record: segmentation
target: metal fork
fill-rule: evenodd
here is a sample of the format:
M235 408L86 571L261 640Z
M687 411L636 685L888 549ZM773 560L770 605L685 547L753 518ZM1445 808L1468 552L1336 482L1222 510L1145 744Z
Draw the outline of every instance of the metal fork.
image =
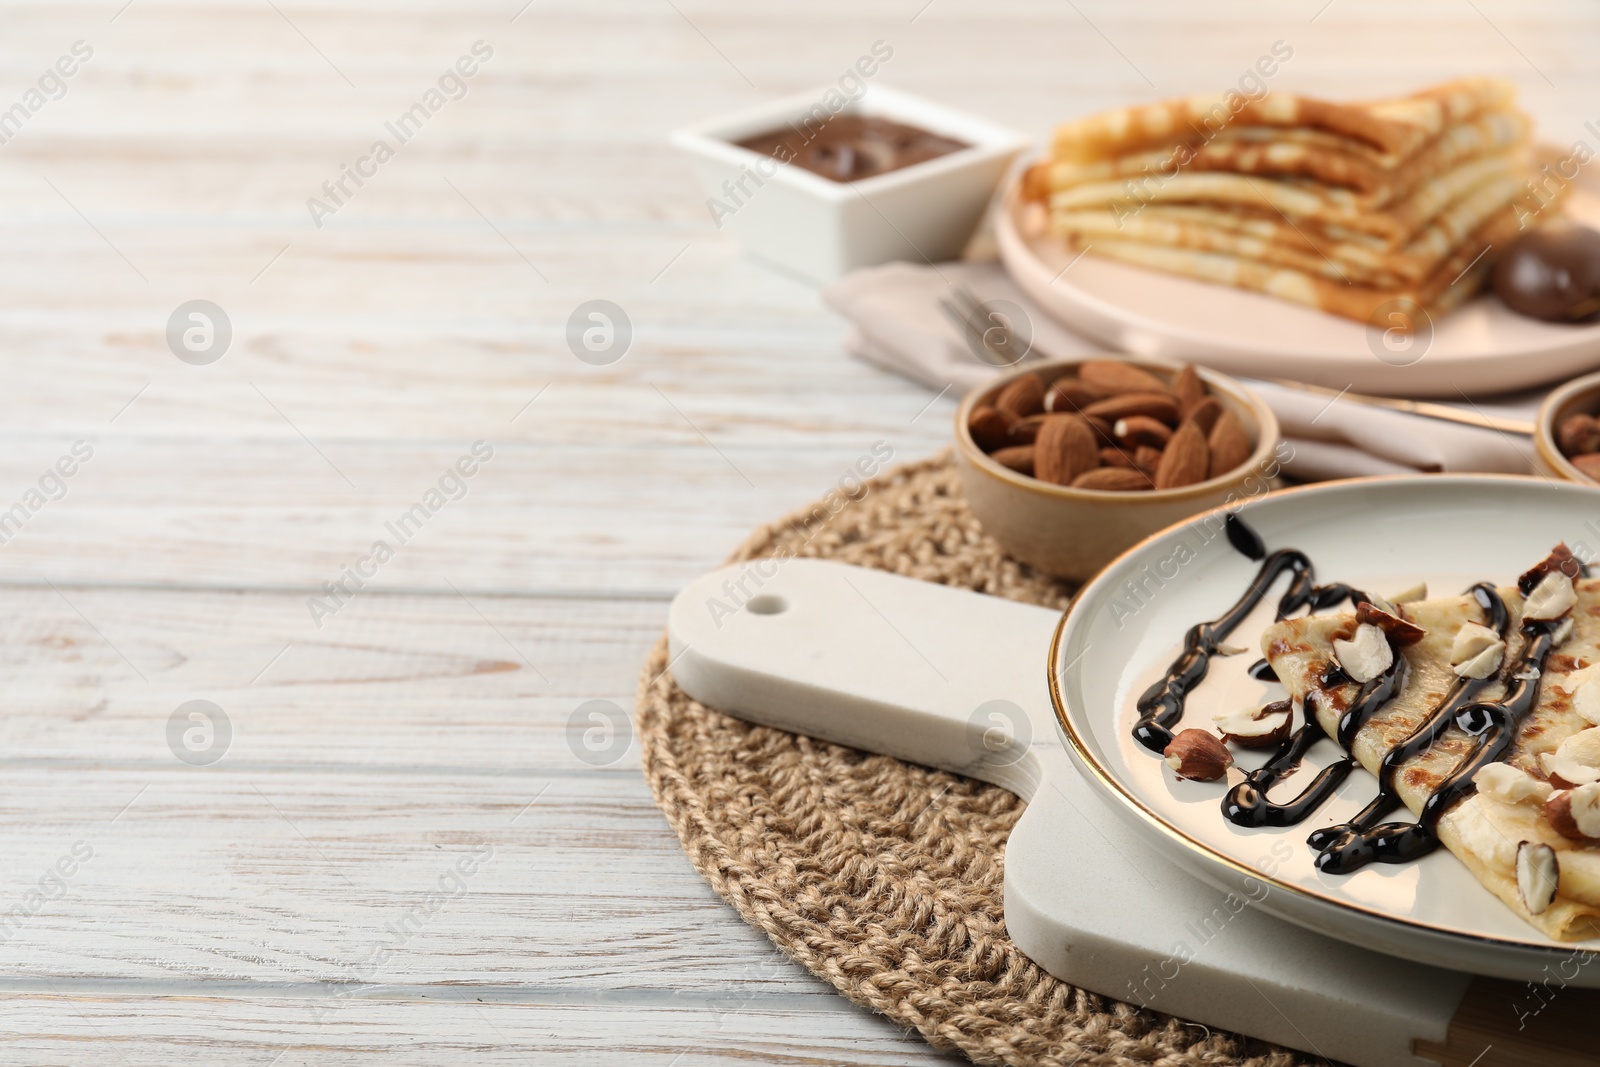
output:
M1004 342L996 342L991 336L995 328L982 323L993 321L976 294L966 285L958 283L950 285L950 298L939 298L938 305L948 319L960 329L969 348L977 359L992 366L1003 368L1014 365L1027 355L1026 350L1019 356L1010 347L1012 337L1011 328L1002 323L997 323L1004 338Z

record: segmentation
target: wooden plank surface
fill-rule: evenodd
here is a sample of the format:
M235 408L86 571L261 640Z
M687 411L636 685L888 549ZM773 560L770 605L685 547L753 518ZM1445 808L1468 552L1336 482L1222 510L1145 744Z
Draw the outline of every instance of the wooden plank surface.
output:
M1278 38L1296 50L1278 85L1342 95L1386 92L1480 70L1512 76L1555 143L1581 138L1600 84L1600 14L1580 0L1540 5L1257 0L1220 10L1193 5L895 0L744 5L718 0L262 3L114 1L0 6L0 109L81 39L95 53L0 153L0 513L11 507L80 439L94 455L0 544L0 656L8 695L0 726L0 911L25 913L0 943L6 1063L617 1063L937 1063L949 1058L845 1002L787 962L709 893L652 804L627 738L590 760L569 720L586 700L626 709L673 590L726 555L751 528L823 494L878 440L909 460L943 446L954 402L849 361L815 290L743 261L665 135L676 125L829 82L877 39L896 49L882 79L1042 135L1060 118L1160 94L1222 90ZM478 39L495 50L467 87L319 229L305 204ZM307 604L478 440L495 454L346 607L317 621ZM576 360L563 339L568 315L594 297L618 302L635 326L627 356L605 368ZM173 308L198 297L221 305L235 332L225 357L204 368L178 362L164 340ZM182 762L168 740L172 713L193 699L222 707L233 731L225 756L206 767ZM494 853L377 968L361 962L477 846ZM92 850L58 892L49 874L76 847Z

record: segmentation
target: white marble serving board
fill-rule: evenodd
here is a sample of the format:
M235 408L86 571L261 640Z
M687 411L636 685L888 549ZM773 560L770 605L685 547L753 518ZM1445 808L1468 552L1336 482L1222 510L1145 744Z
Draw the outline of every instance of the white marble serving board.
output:
M1048 696L1047 654L1059 612L832 562L760 560L725 568L690 584L673 602L669 625L674 676L695 699L741 718L960 773L1001 785L1029 802L1007 845L1004 907L1008 931L1021 949L1051 973L1068 982L1122 1000L1365 1067L1420 1065L1412 1042L1442 1040L1472 977L1363 950L1286 923L1184 872L1135 836L1081 777L1063 748Z

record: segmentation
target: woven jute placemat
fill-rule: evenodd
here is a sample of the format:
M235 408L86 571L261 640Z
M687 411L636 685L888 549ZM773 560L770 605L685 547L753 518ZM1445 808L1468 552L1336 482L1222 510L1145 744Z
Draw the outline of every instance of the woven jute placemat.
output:
M673 684L664 637L643 667L637 714L645 776L692 862L718 894L787 954L854 1001L918 1031L935 1047L958 1050L977 1063L1093 1067L1220 1065L1290 1067L1322 1061L1101 997L1054 979L1021 953L1006 934L1001 908L1005 841L1025 805L1011 793L974 780L743 722L697 703ZM947 454L892 470L846 497L837 491L812 507L753 533L732 560L794 556L833 559L1055 608L1066 607L1072 590L1006 557L981 528L965 504L953 464Z

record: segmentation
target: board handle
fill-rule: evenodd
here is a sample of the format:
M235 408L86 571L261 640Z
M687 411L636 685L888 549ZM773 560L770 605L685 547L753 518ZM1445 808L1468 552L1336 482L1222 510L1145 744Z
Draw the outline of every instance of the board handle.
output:
M678 685L697 700L755 722L955 772L997 784L1029 800L1040 782L1036 746L1060 746L1047 691L1048 648L1060 612L831 561L764 559L729 566L693 582L673 600L668 622L671 668Z

